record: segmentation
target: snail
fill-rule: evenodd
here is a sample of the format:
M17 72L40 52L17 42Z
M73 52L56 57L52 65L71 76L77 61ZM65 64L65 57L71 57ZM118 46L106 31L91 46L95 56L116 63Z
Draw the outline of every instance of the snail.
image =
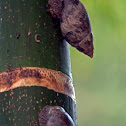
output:
M66 41L71 45L81 52L82 52L92 58L93 56L93 52L94 48L93 43L93 36L91 31L91 27L89 17L85 7L84 6L79 0L50 0L48 1L49 9L50 14L51 12L52 17L60 20L60 28L63 36Z
M75 125L73 120L70 116L62 107L58 106L54 106L46 105L41 111L39 115L39 126L75 126Z

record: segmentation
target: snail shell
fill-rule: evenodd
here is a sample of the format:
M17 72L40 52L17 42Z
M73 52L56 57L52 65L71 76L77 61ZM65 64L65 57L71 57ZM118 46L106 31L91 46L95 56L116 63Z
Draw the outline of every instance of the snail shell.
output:
M91 27L89 18L86 9L82 3L78 1L76 3L71 0L64 0L64 7L62 13L61 21L60 22L60 26L62 33L63 37L65 38L67 42L80 51L89 56L92 58L93 56L93 48L94 50L93 43L93 36L91 32Z
M93 43L93 36L91 30L90 20L89 19L88 14L85 7L84 6L79 0L49 0L48 3L50 7L50 13L51 13L53 18L61 19L60 20L60 28L63 36L66 41L71 45L81 52L82 52L92 58L93 56L93 52L94 48Z
M71 117L70 116L62 107L58 106L52 106L48 105L44 107L41 111L39 115L39 126L75 126L75 125Z

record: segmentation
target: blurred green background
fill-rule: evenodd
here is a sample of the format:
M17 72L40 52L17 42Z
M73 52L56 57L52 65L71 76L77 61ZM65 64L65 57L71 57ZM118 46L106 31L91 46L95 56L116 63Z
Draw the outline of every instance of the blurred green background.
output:
M73 78L75 86L76 95L78 111L78 125L81 126L126 126L126 0L109 0L111 1L103 0L84 0L82 1L86 8L88 12L91 22L92 29L94 38L94 47L95 47L93 60L85 55L79 52L72 47L70 47L71 59L71 63Z

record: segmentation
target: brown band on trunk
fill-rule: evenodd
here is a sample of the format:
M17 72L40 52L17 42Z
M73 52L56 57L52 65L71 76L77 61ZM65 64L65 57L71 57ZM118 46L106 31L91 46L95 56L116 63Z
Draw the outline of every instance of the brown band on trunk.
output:
M59 71L54 70L45 68L35 67L20 67L22 68L18 68L3 72L0 73L0 92L9 91L7 90L13 89L18 87L29 86L39 86L48 87L46 88L51 89L57 92L62 93L69 96L74 100L75 100L75 93L72 81L68 76Z

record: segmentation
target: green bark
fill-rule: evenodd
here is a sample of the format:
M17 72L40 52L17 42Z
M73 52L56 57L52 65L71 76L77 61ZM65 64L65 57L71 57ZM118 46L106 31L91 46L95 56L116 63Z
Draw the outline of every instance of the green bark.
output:
M58 24L55 28L53 25L51 15L45 11L45 7L48 1L44 0L0 0L0 72L9 70L10 71L15 68L22 67L43 67L51 69L60 71L71 77L70 59L69 52L69 47L67 43L63 40L60 29ZM4 92L0 93L0 126L24 126L22 125L30 126L39 125L38 116L42 108L46 105L57 105L61 106L68 112L77 125L76 112L76 105L74 101L70 97L60 93L48 89L44 87L39 87L35 86L33 87L22 87L14 89ZM35 38L35 34L41 34L38 38L40 41L39 43L36 43Z

